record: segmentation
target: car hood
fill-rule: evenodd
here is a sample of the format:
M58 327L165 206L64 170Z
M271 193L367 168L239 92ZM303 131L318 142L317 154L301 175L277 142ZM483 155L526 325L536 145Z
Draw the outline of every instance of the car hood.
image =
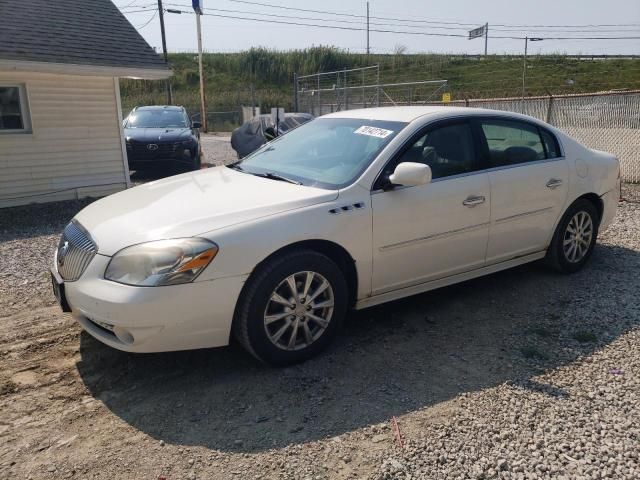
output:
M333 200L338 197L338 192L267 179L240 172L224 167L217 167L196 172L188 173L152 182L123 191L94 202L81 211L75 218L89 233L98 246L98 253L110 256L126 246L154 240L195 236L203 233L287 211Z
M150 143L176 140L189 135L191 130L188 128L127 128L125 131L125 136L127 141L132 140L144 143Z

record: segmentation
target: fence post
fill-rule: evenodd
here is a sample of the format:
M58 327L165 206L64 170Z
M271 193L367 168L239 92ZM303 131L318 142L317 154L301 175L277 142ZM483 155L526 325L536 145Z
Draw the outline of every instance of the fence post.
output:
M365 87L365 71L363 68L362 73L362 94L363 108L366 108L366 104Z
M336 104L336 111L340 111L341 110L340 105L340 92L339 94L340 88L340 74L338 70L336 73L336 83L334 87ZM333 108L332 111L333 113Z
M299 111L298 98L298 74L294 72L294 112L298 112ZM254 112L255 110L255 100L254 102Z
M321 116L322 114L322 110L320 90L320 71L317 76L317 85L318 113L316 116Z
M546 123L551 124L552 114L552 110L554 99L553 95L552 94L548 92L549 94L549 99L546 117Z
M345 108L345 110L349 110L348 97L348 89L347 74L346 67L344 68L343 77L344 98Z
M378 63L376 66L377 73L376 80L376 106L379 107L380 105L380 86L379 88L380 82L380 68Z

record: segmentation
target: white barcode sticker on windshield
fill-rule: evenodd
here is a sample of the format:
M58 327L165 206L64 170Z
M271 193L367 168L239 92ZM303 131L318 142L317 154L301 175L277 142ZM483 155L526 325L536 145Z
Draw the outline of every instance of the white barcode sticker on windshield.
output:
M369 126L362 126L353 132L358 134L371 136L381 138L385 138L394 132L393 131L375 127Z

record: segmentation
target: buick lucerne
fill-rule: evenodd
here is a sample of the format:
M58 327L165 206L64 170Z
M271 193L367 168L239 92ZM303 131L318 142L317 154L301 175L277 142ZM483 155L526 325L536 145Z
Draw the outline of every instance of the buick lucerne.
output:
M154 181L96 201L81 211L65 228L53 261L52 276L54 291L63 309L71 313L88 333L109 346L131 352L152 352L225 346L233 335L250 353L266 363L281 365L302 361L320 352L335 337L347 312L412 295L541 259L560 272L571 273L581 269L591 256L599 230L605 229L615 215L620 189L619 162L615 156L587 148L546 123L519 114L457 107L390 107L332 113L309 122L272 141L244 159L233 164Z

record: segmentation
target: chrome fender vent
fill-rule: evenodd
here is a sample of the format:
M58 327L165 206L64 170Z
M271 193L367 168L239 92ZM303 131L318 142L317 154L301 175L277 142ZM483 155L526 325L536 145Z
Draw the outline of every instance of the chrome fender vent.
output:
M334 208L329 210L329 213L335 215L343 213L350 212L354 210L358 210L364 208L365 204L362 202L357 202L357 203L346 205L339 207Z

